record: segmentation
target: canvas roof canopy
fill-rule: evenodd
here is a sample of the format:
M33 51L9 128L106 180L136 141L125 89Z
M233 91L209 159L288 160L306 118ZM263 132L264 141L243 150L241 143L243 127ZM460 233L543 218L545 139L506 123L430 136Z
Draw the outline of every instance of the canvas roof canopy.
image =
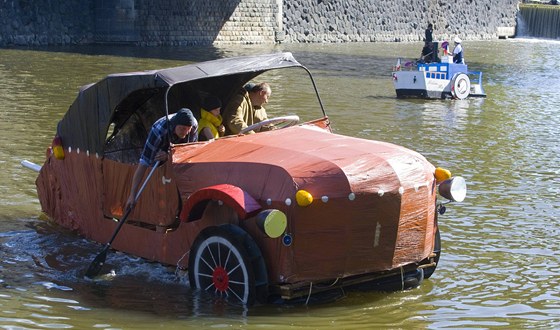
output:
M173 113L197 96L187 91L197 90L219 93L219 97L226 100L244 84L265 71L282 68L295 67L303 67L289 52L272 54L227 58L158 70L114 74L110 74L99 82L82 87L77 97L57 127L57 135L61 137L64 147L79 148L86 152L102 154L111 124L115 126L111 130L119 131L133 117L138 117L145 134L153 122L168 112Z

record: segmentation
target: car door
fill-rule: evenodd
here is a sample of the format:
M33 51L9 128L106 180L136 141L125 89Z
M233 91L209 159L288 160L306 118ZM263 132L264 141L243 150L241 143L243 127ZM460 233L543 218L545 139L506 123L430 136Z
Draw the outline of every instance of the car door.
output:
M155 169L155 172L147 183L139 198L135 207L127 220L130 224L136 222L140 226L152 227L155 226L157 229L173 227L175 223L179 211L180 203L179 195L170 163L171 162L167 162ZM125 212L124 207L129 196L132 179L137 166L136 164L123 163L108 159L103 159L103 210L105 217L120 219ZM150 168L146 172L142 182L147 178Z

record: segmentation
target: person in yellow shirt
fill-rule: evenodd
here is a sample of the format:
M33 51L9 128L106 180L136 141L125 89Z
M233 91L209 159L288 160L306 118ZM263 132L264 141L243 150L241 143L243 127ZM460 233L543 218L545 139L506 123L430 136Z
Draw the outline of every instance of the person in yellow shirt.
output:
M222 123L222 116L220 115L221 105L221 100L214 96L208 96L203 100L202 104L201 113L201 117L198 123L198 141L210 141L218 138L224 135L225 129L224 125Z

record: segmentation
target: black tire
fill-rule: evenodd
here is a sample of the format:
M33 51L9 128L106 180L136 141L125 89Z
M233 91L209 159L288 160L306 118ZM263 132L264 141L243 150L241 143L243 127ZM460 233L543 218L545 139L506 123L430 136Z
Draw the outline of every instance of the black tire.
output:
M234 235L225 229L217 227L210 227L203 230L196 239L190 251L188 271L189 281L192 288L210 292L228 301L236 304L251 305L255 303L256 289L253 268L250 261L249 256L242 242Z
M268 283L268 270L263 256L259 247L250 235L243 229L237 225L229 224L219 226L229 232L242 242L245 249L249 256L253 271L255 280L256 294L256 302L264 304L268 302L269 290Z
M434 253L437 255L432 259L435 263L435 265L431 267L424 268L424 279L426 279L430 278L435 271L440 258L441 250L441 241L439 227L436 232L436 234L434 242Z

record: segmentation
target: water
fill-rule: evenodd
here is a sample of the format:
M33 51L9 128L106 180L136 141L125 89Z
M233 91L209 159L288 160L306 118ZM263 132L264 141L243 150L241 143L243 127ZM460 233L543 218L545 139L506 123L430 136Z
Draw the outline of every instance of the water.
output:
M465 56L470 69L483 72L487 99L430 101L396 99L390 78L390 69L397 57L414 58L420 54L421 43L253 46L216 48L164 48L150 49L90 47L31 50L0 50L0 173L0 329L78 328L113 329L195 328L298 329L338 328L345 329L397 328L410 329L463 328L483 329L504 328L560 328L560 247L559 155L560 117L558 113L560 81L557 68L560 41L514 39L486 42L465 42ZM443 252L436 274L416 289L397 293L345 292L326 302L283 306L258 306L250 309L222 304L190 290L185 278L170 268L115 252L108 255L109 266L115 272L93 282L80 276L102 247L42 221L34 184L36 173L19 166L22 159L41 163L58 121L73 100L80 85L98 80L110 73L159 68L226 56L263 53L282 50L289 51L313 72L326 109L337 133L398 143L422 153L432 162L468 179L470 193L464 203L451 206L440 220ZM308 120L319 115L310 102L295 95L303 83L303 75L278 74L267 77L274 85L269 112L273 114L296 113Z

